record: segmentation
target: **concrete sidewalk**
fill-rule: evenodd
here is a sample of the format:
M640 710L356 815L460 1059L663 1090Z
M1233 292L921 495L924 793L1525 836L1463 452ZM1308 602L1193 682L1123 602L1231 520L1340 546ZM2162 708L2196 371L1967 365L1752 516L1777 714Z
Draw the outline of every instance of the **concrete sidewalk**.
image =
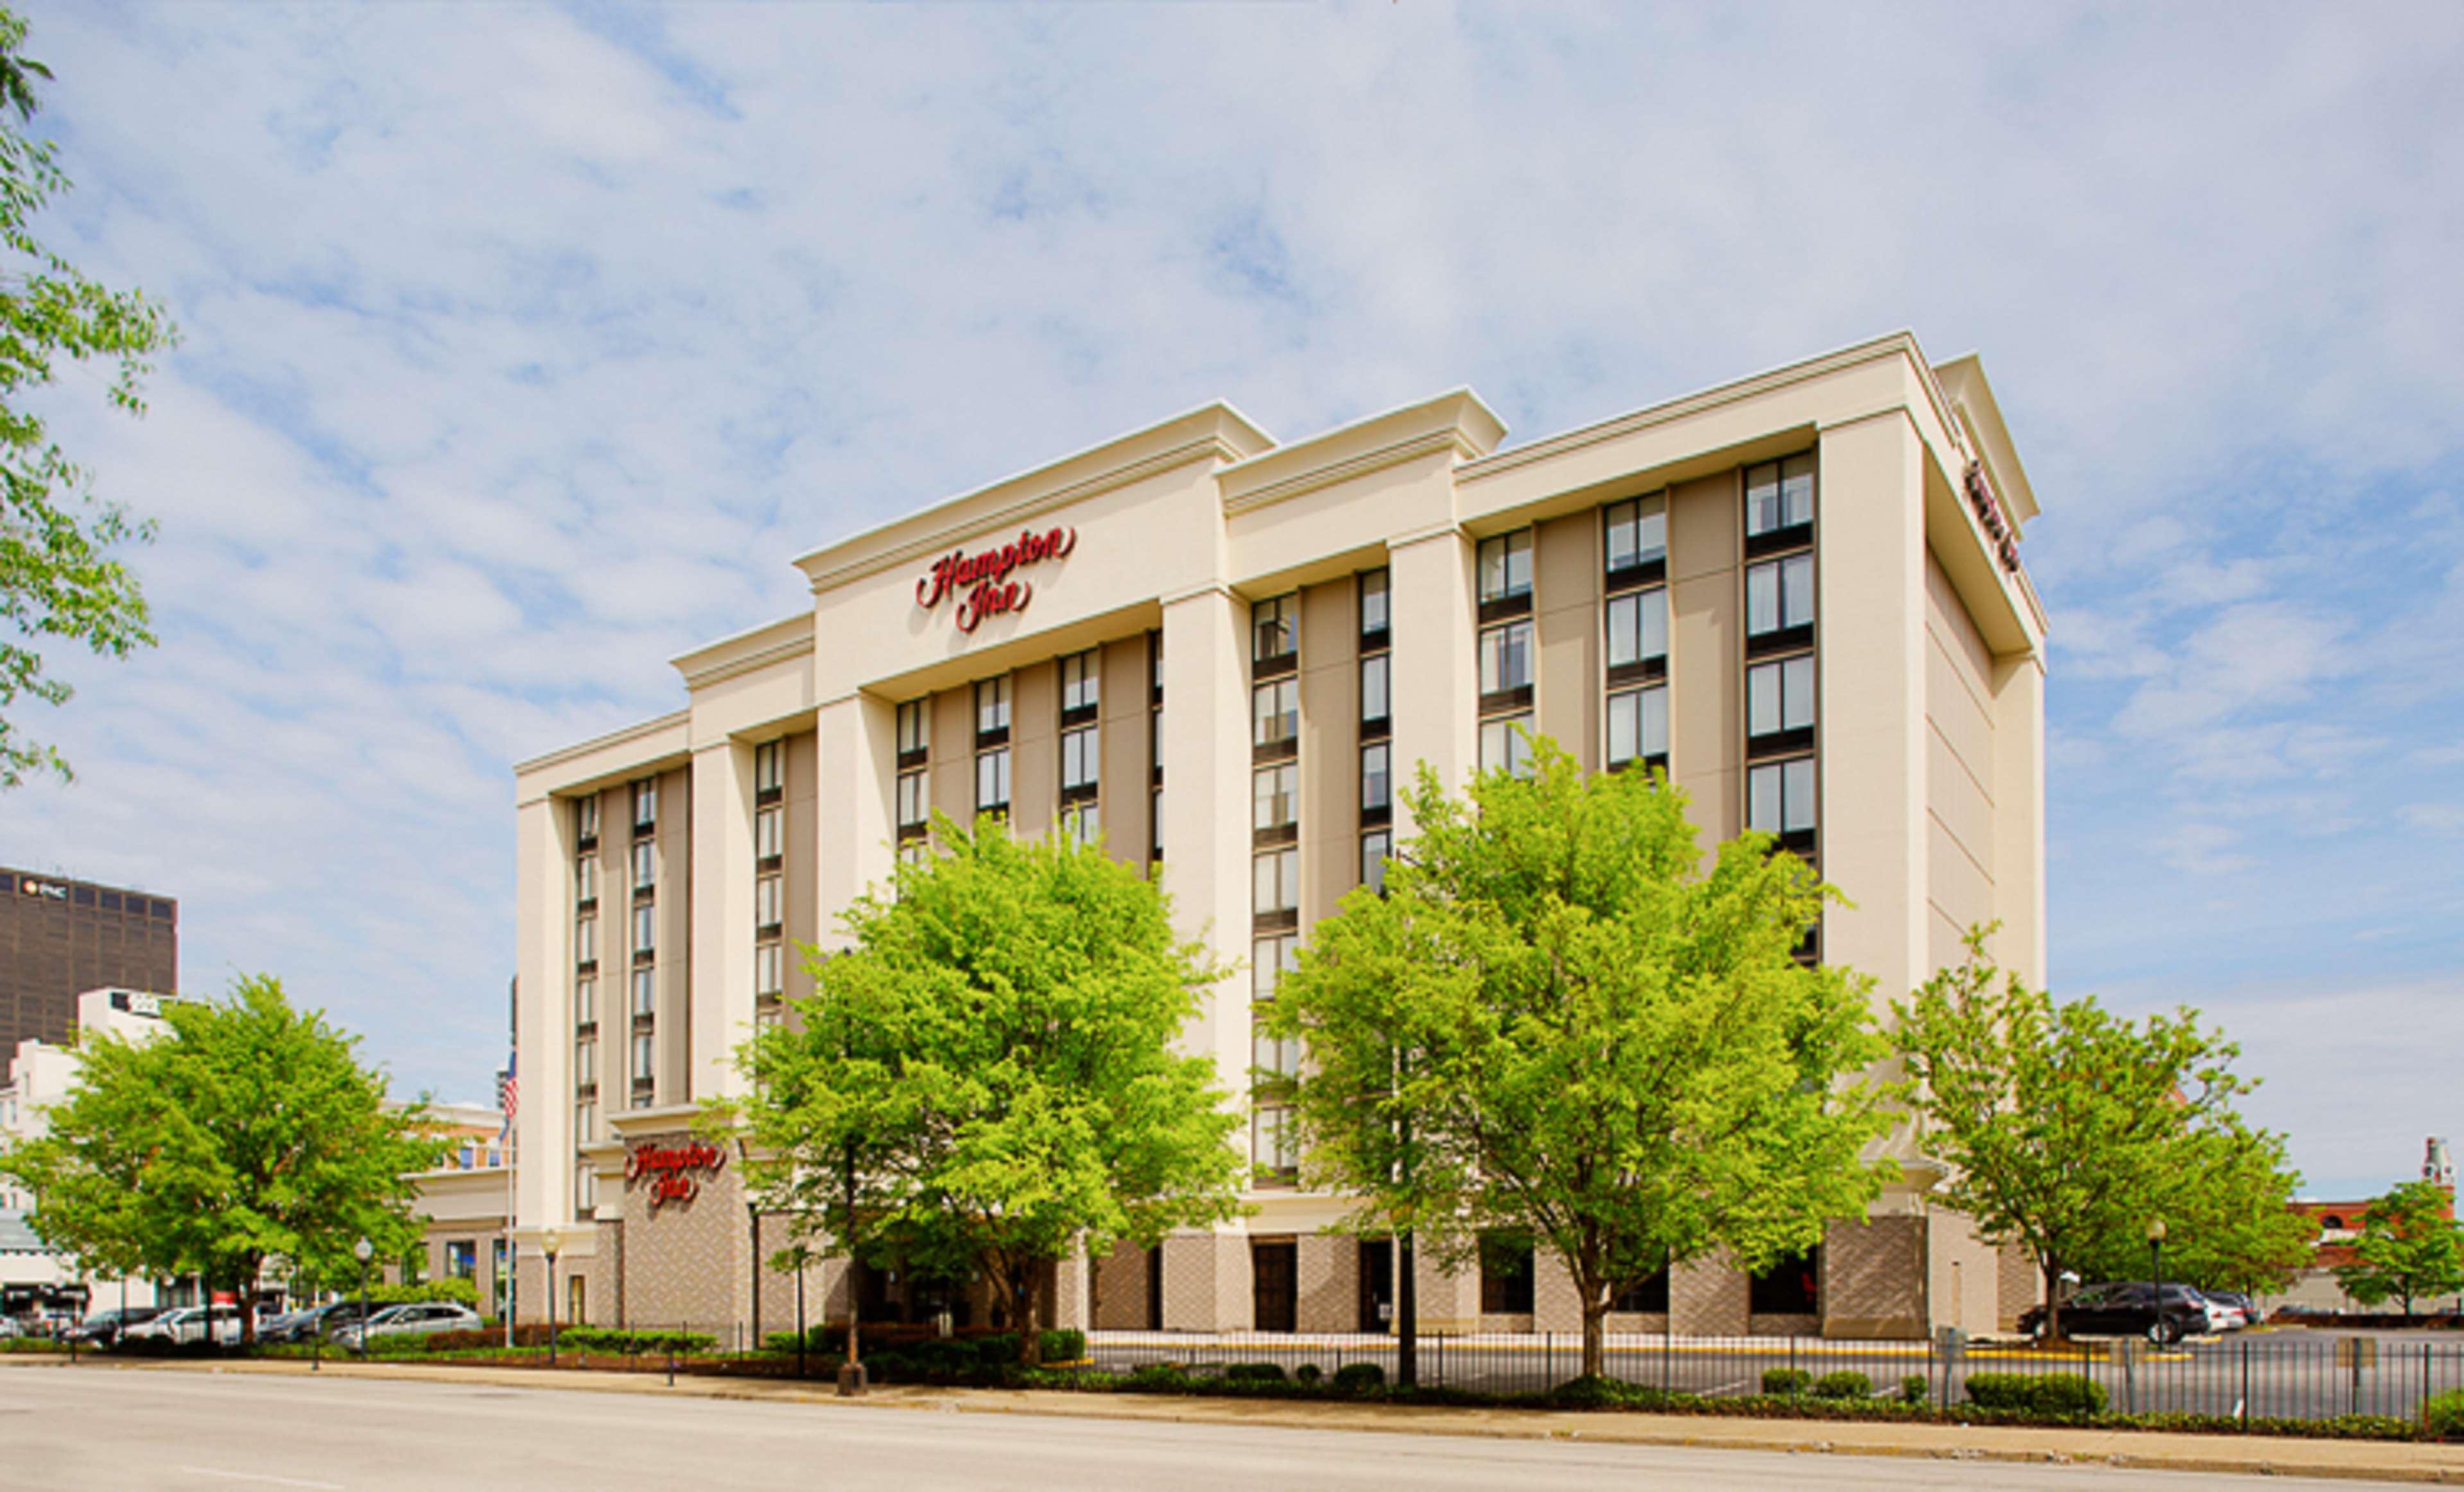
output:
M1457 1408L1361 1403L904 1387L879 1388L861 1401L841 1400L825 1383L679 1375L671 1388L661 1374L445 1364L327 1362L321 1371L341 1376L828 1406L853 1402L931 1413L1000 1414L1429 1435L2045 1463L2100 1463L2120 1467L2464 1485L2464 1445L1868 1421L1768 1420L1738 1417ZM0 1354L0 1369L307 1375L309 1364L289 1360L188 1361L87 1358L72 1369L64 1358Z

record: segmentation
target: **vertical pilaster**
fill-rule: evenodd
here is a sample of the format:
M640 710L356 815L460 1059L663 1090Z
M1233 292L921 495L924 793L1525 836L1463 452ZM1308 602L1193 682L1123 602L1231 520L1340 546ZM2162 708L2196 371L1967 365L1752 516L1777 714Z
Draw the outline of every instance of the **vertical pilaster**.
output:
M561 801L543 796L518 804L516 812L517 963L517 1060L519 1079L534 1100L518 1107L517 1123L516 1214L518 1227L532 1230L565 1218L572 1204L572 1035L569 1019L573 963L572 827L568 810Z
M684 1011L690 1064L684 1088L663 1103L736 1094L742 1087L734 1068L735 1049L751 1035L753 1007L754 871L752 747L725 737L697 745L692 762L691 860L697 872L690 878L690 1003ZM686 879L662 873L661 898L687 896Z
M1998 962L2038 988L2046 982L2046 932L2044 783L2044 668L2040 654L2029 654L1996 659L1992 711L1994 730L1994 912L2004 926L1991 944Z
M1902 997L1923 977L1927 961L1925 799L1924 449L1903 412L1897 409L1821 432L1817 480L1816 624L1819 652L1817 727L1820 749L1818 805L1820 869L1857 907L1857 914L1827 919L1823 956L1873 976L1877 1002Z
M1476 627L1473 602L1473 545L1460 530L1451 526L1390 542L1395 764L1399 783L1411 783L1420 763L1429 766L1447 792L1459 791L1475 772L1477 744ZM1395 818L1397 845L1410 836L1410 815L1398 793Z
M824 704L819 711L817 728L820 758L818 874L815 878L820 909L817 945L825 951L843 946L846 938L837 914L864 891L886 881L894 863L892 812L895 751L895 704L891 701L857 692ZM934 771L939 775L944 740L973 739L971 718L962 728L947 728L942 716L953 709L953 694L934 700L933 740ZM971 782L972 760L962 758Z
M1244 605L1226 589L1210 588L1171 600L1164 605L1164 889L1172 898L1177 935L1204 942L1234 973L1215 985L1199 1017L1183 1036L1184 1049L1211 1056L1227 1089L1238 1086L1248 1066L1248 1025L1245 997L1251 886L1247 834L1250 739Z

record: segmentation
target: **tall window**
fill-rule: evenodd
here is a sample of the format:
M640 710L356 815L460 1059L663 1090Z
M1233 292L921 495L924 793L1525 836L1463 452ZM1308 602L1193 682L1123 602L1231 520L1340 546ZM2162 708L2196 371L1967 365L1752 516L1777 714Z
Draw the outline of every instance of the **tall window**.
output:
M754 776L757 802L772 802L783 797L783 742L770 741L755 746Z
M656 939L656 906L649 904L635 906L633 911L631 950L636 961L655 953Z
M1480 691L1485 698L1530 689L1532 681L1532 624L1526 618L1482 630L1479 641Z
M1007 746L982 751L977 756L976 808L979 813L1006 813L1010 803L1010 755Z
M903 843L923 838L929 827L930 810L926 773L920 771L901 774L896 782L897 837Z
M600 833L600 801L597 793L575 800L575 821L577 844L585 848L595 845Z
M783 876L776 874L758 876L755 883L755 919L758 932L775 934L783 924Z
M1263 1183L1288 1185L1297 1176L1299 1158L1296 1138L1287 1108L1280 1106L1257 1107L1252 1117L1252 1162Z
M1253 912L1263 918L1297 912L1300 870L1298 847L1285 847L1256 855L1253 859Z
M649 1107L655 1084L655 1039L651 1032L640 1032L631 1037L629 1081L633 1098L633 1108Z
M1299 1070L1299 1042L1269 1037L1265 1030L1268 1012L1284 976L1295 963L1298 939L1292 932L1254 939L1252 967L1253 1030L1253 1088L1265 1094L1280 1098Z
M1385 742L1376 742L1361 748L1360 806L1364 823L1381 822L1392 811L1391 745Z
M929 760L929 697L905 701L897 707L895 742L898 775L895 785L895 830L902 859L909 859L911 850L918 851L929 830L930 805L926 768Z
M577 979L575 987L574 1018L577 1027L595 1027L597 1020L596 995L597 981L595 976L584 976Z
M578 1036L574 1045L575 1080L578 1088L590 1088L595 1086L598 1068L598 1043L595 1036Z
M1360 840L1360 883L1374 892L1382 894L1386 868L1392 853L1391 830L1380 828L1364 833Z
M1665 497L1656 495L1609 504L1603 509L1604 570L1613 586L1622 578L1655 565L1664 565L1666 554Z
M1668 647L1665 588L1655 587L1610 596L1604 608L1607 635L1607 662L1614 677L1618 670L1639 669L1645 671L1664 671Z
M1784 843L1797 836L1811 835L1816 829L1815 759L1807 757L1750 766L1748 775L1748 827L1780 835Z
M1084 846L1096 845L1101 837L1100 803L1092 799L1064 805L1060 817L1060 828L1063 839L1068 844Z
M758 998L777 998L783 994L783 966L782 944L776 941L758 943L755 952L755 992Z
M896 713L895 747L901 767L919 765L929 750L929 698L918 698L899 703Z
M1299 768L1296 762L1284 762L1258 768L1253 775L1253 832L1274 835L1296 826L1299 802Z
M1364 650L1384 646L1384 639L1391 626L1390 572L1382 568L1360 573L1359 578L1359 629Z
M1748 732L1750 747L1752 739L1788 735L1810 732L1815 721L1815 659L1810 655L1797 655L1748 668Z
M599 870L597 854L587 853L577 857L575 870L576 901L582 904L595 903L599 893L598 889Z
M1100 672L1098 650L1089 650L1060 659L1062 714L1065 724L1094 718L1099 701Z
M1296 655L1299 599L1295 593L1254 603L1252 609L1253 664L1274 664Z
M1391 653L1380 652L1360 659L1361 724L1371 727L1386 727L1391 721Z
M1749 566L1747 571L1747 628L1749 639L1811 626L1815 619L1814 563L1810 554L1799 554Z
M1746 532L1749 539L1812 525L1815 515L1815 458L1810 452L1749 468L1746 472Z
M597 965L599 955L596 916L584 916L577 917L575 927L575 957L577 966L587 968Z
M1297 965L1298 934L1287 932L1274 935L1258 937L1253 942L1252 976L1252 998L1255 1003L1270 1002L1279 991L1282 977Z
M646 834L654 829L657 816L657 784L655 779L647 779L631 783L631 797L633 830L636 835Z
M1477 552L1478 598L1484 605L1530 596L1532 585L1533 533L1528 528L1482 540Z
M1099 728L1091 725L1063 732L1061 738L1061 789L1064 802L1094 795L1098 791L1100 772Z
M1287 678L1256 686L1253 691L1253 746L1273 746L1297 739L1299 688L1297 679Z
M631 889L637 893L655 889L657 862L655 842L645 840L632 845L631 862Z
M1010 724L1010 680L1005 675L978 682L975 687L976 727L979 745L988 745L1006 742Z
M637 1022L654 1016L656 981L654 970L646 968L632 971L630 978L630 1013Z
M574 1116L575 1141L577 1145L589 1145L597 1142L597 1122L598 1107L595 1101L582 1101L575 1104Z
M1665 766L1668 750L1668 719L1667 691L1664 685L1612 692L1607 699L1607 765L1613 769L1636 763Z
M1522 777L1530 771L1532 717L1528 712L1483 720L1480 727L1479 745L1479 769L1484 772L1503 770Z

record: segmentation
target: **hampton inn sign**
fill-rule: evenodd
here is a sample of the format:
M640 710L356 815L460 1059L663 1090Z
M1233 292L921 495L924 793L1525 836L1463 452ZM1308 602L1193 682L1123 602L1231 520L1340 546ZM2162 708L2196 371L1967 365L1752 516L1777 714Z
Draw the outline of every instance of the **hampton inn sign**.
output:
M717 1147L698 1140L676 1146L638 1145L627 1156L627 1183L646 1183L650 1212L669 1202L690 1202L697 1194L700 1177L716 1174L725 1166L725 1152Z
M971 633L987 615L1024 611L1033 598L1032 582L1024 578L1011 579L1013 571L1049 560L1065 559L1075 547L1075 527L1061 527L1043 532L1026 532L996 548L970 553L957 549L936 560L930 574L917 580L915 591L918 607L931 611L946 597L963 593L953 617L959 630Z

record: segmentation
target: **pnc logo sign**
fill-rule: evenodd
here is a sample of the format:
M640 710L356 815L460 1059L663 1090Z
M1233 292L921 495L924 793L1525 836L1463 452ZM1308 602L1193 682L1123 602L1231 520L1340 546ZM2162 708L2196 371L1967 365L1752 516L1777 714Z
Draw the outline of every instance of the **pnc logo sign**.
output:
M64 884L28 877L19 880L20 894L62 901L69 899L69 888Z
M1029 578L1012 576L1020 569L1066 557L1075 548L1075 527L1059 527L1045 531L1025 531L998 547L975 551L956 550L935 561L931 572L916 581L917 605L930 612L946 598L957 597L954 619L960 632L971 633L987 616L1024 610L1031 602L1034 588Z

